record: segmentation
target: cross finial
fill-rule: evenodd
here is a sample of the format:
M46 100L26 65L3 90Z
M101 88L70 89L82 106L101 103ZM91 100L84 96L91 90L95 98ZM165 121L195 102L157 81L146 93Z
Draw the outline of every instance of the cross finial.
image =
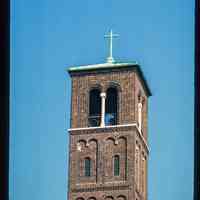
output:
M118 37L119 35L118 34L114 34L112 31L112 28L109 33L109 34L104 36L105 38L109 38L110 39L109 44L109 55L107 59L108 64L109 63L113 63L114 61L114 59L112 55L112 50L113 46L112 42L114 37Z

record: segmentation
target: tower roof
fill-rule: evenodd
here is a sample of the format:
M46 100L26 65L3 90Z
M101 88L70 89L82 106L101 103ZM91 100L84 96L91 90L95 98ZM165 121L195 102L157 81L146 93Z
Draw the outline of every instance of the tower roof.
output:
M110 70L119 70L130 69L135 70L139 77L140 78L145 90L146 90L148 96L151 96L152 94L145 78L141 69L140 65L136 62L118 62L110 63L106 62L108 63L95 64L89 65L85 65L68 67L67 70L70 75L74 75L78 73L79 74L85 72L98 72Z

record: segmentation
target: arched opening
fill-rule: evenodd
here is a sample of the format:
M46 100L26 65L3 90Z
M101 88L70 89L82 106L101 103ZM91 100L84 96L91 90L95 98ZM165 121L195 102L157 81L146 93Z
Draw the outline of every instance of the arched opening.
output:
M101 110L101 103L100 90L98 89L93 89L90 91L89 98L89 115L88 120L90 128L91 127L100 126Z
M117 200L126 200L126 197L123 195L119 195L117 198Z
M85 176L87 177L91 176L91 160L88 156L87 159L86 157L84 162L85 166L84 168L85 168L84 172L85 170Z
M114 176L119 176L120 174L120 159L119 155L115 155L114 158Z
M106 94L106 98L105 115L105 125L116 125L117 123L117 119L118 115L117 117L118 103L118 98L117 89L112 87L110 88L108 88Z
M87 200L96 200L96 198L95 197L91 197Z
M85 198L79 197L75 200L85 200L83 199Z

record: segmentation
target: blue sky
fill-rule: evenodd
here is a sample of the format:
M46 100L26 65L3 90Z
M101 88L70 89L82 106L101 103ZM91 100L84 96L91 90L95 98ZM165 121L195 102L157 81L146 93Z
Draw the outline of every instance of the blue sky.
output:
M70 79L65 70L68 66L100 63L105 62L108 52L108 43L103 37L111 27L120 37L114 41L114 49L113 53L116 60L125 61L136 61L140 63L153 95L149 100L149 145L150 149L149 162L148 200L192 200L193 166L193 110L194 82L193 78L194 68L194 0L170 0L166 1L156 0L149 1L141 0L128 0L124 1L108 0L98 0L73 1L60 0L56 1L50 0L19 0L11 2L11 112L10 165L10 200L63 200L67 200L68 140L68 133L70 113Z

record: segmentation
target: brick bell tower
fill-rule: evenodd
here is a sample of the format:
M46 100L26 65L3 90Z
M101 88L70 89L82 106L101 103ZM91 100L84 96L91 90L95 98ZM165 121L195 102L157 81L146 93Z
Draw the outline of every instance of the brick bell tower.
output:
M110 40L110 55L105 63L92 65L72 67L67 68L72 80L71 115L71 127L68 131L70 136L69 161L69 177L68 200L147 200L147 163L149 151L147 141L147 121L148 99L151 93L139 65L135 62L125 63L115 62L112 56L112 39L115 35L111 31L109 36Z

